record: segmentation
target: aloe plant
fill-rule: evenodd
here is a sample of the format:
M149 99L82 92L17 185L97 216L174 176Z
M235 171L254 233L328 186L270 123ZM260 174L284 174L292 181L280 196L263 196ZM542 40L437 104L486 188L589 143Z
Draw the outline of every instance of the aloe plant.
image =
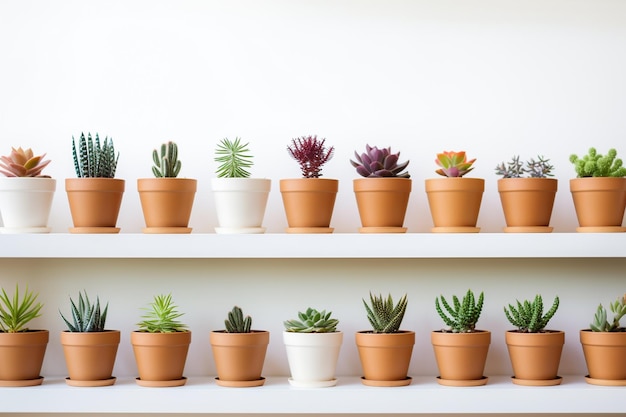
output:
M397 333L400 327L405 314L408 302L406 293L395 306L391 294L385 299L382 295L374 296L370 291L370 306L364 299L363 302L367 313L367 317L373 329L373 333Z
M92 178L98 177L107 178L114 178L119 157L119 152L116 156L113 140L106 137L101 146L98 134L95 135L95 142L92 138L90 132L86 138L82 132L77 146L74 137L72 137L72 147L74 167L78 178L83 178L87 177Z
M481 291L477 301L472 290L468 290L464 297L460 300L455 294L452 298L452 304L449 304L443 295L436 298L435 304L436 310L446 325L450 327L448 331L455 333L467 333L475 331L476 324L481 314L484 300L484 295Z
M517 307L510 304L504 308L505 315L509 321L513 326L517 327L519 332L528 333L538 333L544 331L549 321L557 311L559 304L559 298L556 296L550 309L543 315L543 301L541 295L536 295L532 302L527 300L523 302L517 301Z
M626 327L620 327L620 321L622 317L626 315L626 294L624 297L620 297L614 302L609 304L609 307L614 316L611 322L608 321L607 312L602 304L599 305L595 314L593 322L590 325L591 330L595 332L621 332L626 331Z
M477 159L467 160L465 151L456 152L454 151L444 151L444 152L437 154L437 158L435 162L440 168L435 171L439 175L447 177L462 177L473 170L472 166Z
M40 177L49 178L49 176L41 174L42 170L52 161L48 160L44 160L45 154L35 156L31 148L24 149L20 147L18 148L12 148L11 153L6 156L0 156L0 173L1 173L8 177Z
M41 316L40 311L43 305L37 301L38 294L32 292L26 287L23 297L20 300L18 284L16 284L14 296L10 297L3 287L0 296L0 331L7 333L15 333L28 331L27 324L32 320Z
M166 333L187 331L187 325L176 319L185 314L177 311L177 306L173 303L171 294L165 295L156 295L148 308L143 309L147 312L140 318L144 319L138 323L139 331L151 333Z
M62 313L60 313L63 320L66 324L70 332L101 332L105 330L105 326L108 309L108 302L103 311L102 312L98 296L95 305L91 303L85 290L83 293L79 293L78 304L76 304L70 296L72 321L71 323Z
M322 176L321 172L322 166L330 160L334 154L334 147L326 148L325 143L325 139L318 139L317 136L306 136L292 139L291 145L286 148L290 156L297 161L300 167L303 178L318 178Z
M251 333L251 324L252 320L250 316L244 316L241 308L235 305L232 310L228 314L227 318L225 321L226 333Z
M581 158L574 154L570 155L569 160L573 164L578 177L622 177L626 176L626 167L624 167L622 159L617 158L617 151L612 147L606 155L599 154L595 148L591 147L586 155Z
M162 144L160 148L160 154L155 148L153 151L153 163L152 172L156 178L176 178L180 171L182 164L178 157L178 147L175 142L169 141L169 142Z
M299 321L296 319L283 321L286 332L311 333L325 333L336 332L336 328L339 322L337 319L331 318L332 312L326 312L326 310L319 311L310 307L304 312L298 312Z
M400 152L394 153L391 152L391 147L383 148L379 148L375 146L366 145L366 152L359 155L355 150L355 161L349 160L353 167L355 167L358 174L364 177L389 177L410 178L410 173L404 172L410 161L407 161L398 164Z
M238 136L233 142L227 138L222 139L218 144L215 153L216 154L215 161L219 163L216 173L218 178L249 178L251 173L247 170L253 166L252 156L248 147L249 143L242 144L241 140Z

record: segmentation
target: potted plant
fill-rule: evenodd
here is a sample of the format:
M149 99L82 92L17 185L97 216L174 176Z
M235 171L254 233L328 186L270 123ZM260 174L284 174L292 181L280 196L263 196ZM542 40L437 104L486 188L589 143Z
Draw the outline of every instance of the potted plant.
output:
M138 385L146 387L171 387L184 385L187 379L183 375L189 346L191 342L191 331L187 330L187 325L177 320L183 313L178 313L178 307L173 303L171 294L155 296L153 300L142 317L142 321L138 323L139 329L131 333L131 341L139 375L136 381Z
M510 304L504 308L505 315L508 320L518 330L509 330L504 334L514 374L512 381L518 385L541 386L550 386L560 384L562 379L558 374L558 370L565 337L564 332L559 330L546 330L545 328L558 309L559 303L559 297L555 297L552 306L544 315L543 302L541 295L536 295L533 301L526 300L523 302L517 301L516 307Z
M20 147L11 149L11 154L0 157L0 172L6 177L0 177L0 215L2 219L2 225L0 233L49 233L51 228L47 226L53 198L56 187L56 180L47 175L42 175L42 170L49 164L51 160L44 160L45 154L36 156L30 148L24 149Z
M43 330L29 329L27 326L30 321L40 316L42 304L37 301L38 294L29 291L27 286L22 298L20 298L18 284L12 297L8 295L3 287L0 296L0 386L7 387L23 387L40 385L44 379L40 374L49 338L49 330Z
M524 163L520 161L519 156L515 155L507 165L503 162L495 167L496 174L502 176L498 181L498 189L507 227L503 228L505 232L548 233L554 229L549 225L558 184L558 180L554 178L547 178L554 175L550 172L555 168L542 156L537 156L536 160L532 158Z
M102 311L98 297L93 305L86 292L80 293L77 304L70 297L72 321L68 320L61 312L60 315L69 329L61 332L61 340L69 376L66 379L66 383L71 386L85 387L108 386L113 385L117 379L112 374L120 339L120 330L107 330L105 327L108 309L108 303Z
M431 332L431 339L439 372L437 382L442 385L451 386L476 386L485 385L489 379L483 374L491 338L491 331L475 329L482 310L485 295L481 292L477 300L472 291L469 289L461 301L455 294L452 298L452 305L442 295L436 298L435 306L437 312L448 328Z
M405 233L407 229L403 226L412 185L409 173L405 171L410 161L399 163L400 152L396 153L391 153L391 147L381 148L374 146L366 145L365 153L359 155L355 150L355 160L350 160L351 165L356 168L357 173L363 177L353 180L353 186L362 227L358 230L362 233Z
M152 155L154 164L151 168L155 178L143 178L137 179L137 186L146 226L143 230L144 233L191 233L192 229L188 226L197 187L197 180L188 178L178 178L182 164L178 157L178 145L174 142L170 141L161 145L160 152L154 149Z
M116 227L118 217L125 186L125 180L114 178L120 153L115 153L113 140L106 137L101 145L97 132L94 141L89 132L86 139L82 132L77 146L73 136L72 139L73 160L77 178L66 178L65 186L74 227L69 229L70 233L119 233L120 229Z
M464 176L473 170L472 166L476 159L467 160L465 151L445 151L438 154L435 161L439 168L434 172L446 178L434 178L425 180L425 186L430 210L434 226L430 231L435 232L474 233L479 232L480 228L476 227L484 189L484 178L465 178Z
M334 156L334 147L325 148L325 139L319 139L315 136L303 136L292 140L291 144L287 148L289 155L298 162L303 177L294 179L280 179L280 190L288 224L287 233L332 233L334 229L330 227L338 186L338 179L322 179L322 166Z
M210 341L217 370L216 383L221 386L232 387L249 387L260 386L264 384L265 378L261 376L269 340L269 332L264 330L251 330L252 320L250 316L244 316L240 307L234 306L225 320L225 330L216 330L210 332Z
M363 301L372 330L365 330L356 332L355 339L364 376L360 379L364 385L384 387L405 386L410 384L412 379L408 374L415 338L415 331L399 330L405 314L408 302L406 293L395 306L391 294L385 299L381 295L375 296L370 293L370 306L364 299Z
M283 341L285 345L291 376L288 381L292 386L301 387L331 387L336 385L337 381L335 374L336 366L343 338L343 332L337 330L338 320L331 317L332 312L320 311L308 307L305 312L298 312L298 319L284 321Z
M580 330L580 339L587 368L589 373L585 378L587 383L595 385L612 386L626 386L626 327L620 326L620 319L626 315L626 295L609 304L610 311L614 314L612 321L608 321L606 309L600 304L588 329Z
M581 159L573 153L569 158L575 169L577 177L570 180L570 187L579 226L576 230L580 232L625 232L626 228L622 226L626 204L626 170L621 159L617 158L617 151L611 148L606 155L599 154L593 146Z
M219 226L215 228L217 234L264 233L266 229L262 225L272 181L266 178L250 178L249 169L253 166L252 156L248 147L249 143L242 144L241 139L237 137L234 141L224 138L217 144L215 161L219 164L216 172L217 178L212 178L211 183Z

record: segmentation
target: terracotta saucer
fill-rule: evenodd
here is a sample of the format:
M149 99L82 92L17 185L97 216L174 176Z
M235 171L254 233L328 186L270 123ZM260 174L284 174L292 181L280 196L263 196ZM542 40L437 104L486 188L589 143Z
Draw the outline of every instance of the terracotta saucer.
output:
M186 227L147 227L142 229L143 234L188 234L192 232L192 228Z
M316 234L333 233L334 229L334 228L327 227L329 228L323 227L290 227L286 228L286 233L294 234L301 233Z
M407 228L403 227L362 227L358 229L359 233L405 233L407 232Z
M72 228L69 228L69 232L75 234L115 234L120 232L120 228L112 227L76 227Z
M585 377L586 382L593 385L608 386L626 386L626 380L614 380L598 379L592 378L587 375Z
M548 380L530 380L518 379L513 376L511 379L514 384L524 386L553 386L560 385L562 381L562 377L558 376L556 378Z
M520 226L516 227L503 227L503 231L507 233L549 233L553 231L553 227L545 226L529 226L523 227Z
M396 387L407 386L412 383L412 377L408 376L405 379L389 381L381 380L382 381L365 379L365 377L361 377L361 383L367 386L380 387Z
M474 380L451 380L443 379L437 376L437 381L440 385L456 387L466 387L481 386L486 385L488 381L488 377L484 376L480 379Z
M41 376L38 378L26 380L0 380L0 387L25 387L41 385L44 379L45 378Z
M265 379L264 376L257 380L247 381L232 381L220 380L217 376L215 379L217 385L225 387L255 387L264 385Z
M291 386L301 388L319 388L332 387L337 384L337 379L334 379L326 381L296 381L290 378L288 380Z
M215 227L216 234L261 234L265 233L266 229L265 227L243 227L239 228L233 227Z
M594 227L592 226L590 227L577 227L576 230L577 232L586 233L621 233L626 232L626 227L616 226L598 226Z
M432 233L476 233L480 232L480 228L478 227L433 227L431 230Z
M136 383L141 386L146 387L176 387L185 385L187 381L187 377L182 377L181 379L164 381L153 381L141 380L138 376L136 379Z
M77 387L98 387L109 386L113 385L116 381L116 377L112 377L108 379L100 380L89 380L85 381L77 380L73 380L68 377L65 380L67 385Z

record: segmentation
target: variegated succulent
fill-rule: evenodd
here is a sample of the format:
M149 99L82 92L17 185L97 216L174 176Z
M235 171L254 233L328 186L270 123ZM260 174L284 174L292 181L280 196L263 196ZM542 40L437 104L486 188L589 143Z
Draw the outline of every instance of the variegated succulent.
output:
M42 177L49 178L49 176L41 174L42 170L52 161L48 160L44 160L45 154L35 156L31 148L24 149L21 147L16 148L12 148L11 153L6 156L0 156L0 173L1 173L8 177Z
M450 177L461 177L473 170L472 166L476 159L468 160L467 159L465 151L456 152L454 151L444 151L444 152L437 154L437 158L434 162L440 167L435 172L441 176Z

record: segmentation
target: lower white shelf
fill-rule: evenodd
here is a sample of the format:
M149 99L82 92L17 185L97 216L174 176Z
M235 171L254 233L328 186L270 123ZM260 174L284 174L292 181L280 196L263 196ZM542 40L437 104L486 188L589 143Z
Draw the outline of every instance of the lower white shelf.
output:
M119 378L114 386L95 388L69 387L62 377L46 377L42 385L24 388L0 388L0 397L12 399L3 402L2 413L125 413L280 414L426 414L553 413L560 414L583 413L626 413L626 403L620 400L626 393L626 387L611 387L590 385L580 376L564 376L561 385L545 387L531 387L514 385L508 376L490 376L487 385L476 387L448 387L439 385L434 377L414 377L411 385L405 387L383 388L364 386L356 376L339 377L337 386L330 388L295 388L288 385L287 377L268 377L264 386L251 388L226 388L217 385L211 377L190 377L185 386L172 388L149 388L137 386L133 378Z

